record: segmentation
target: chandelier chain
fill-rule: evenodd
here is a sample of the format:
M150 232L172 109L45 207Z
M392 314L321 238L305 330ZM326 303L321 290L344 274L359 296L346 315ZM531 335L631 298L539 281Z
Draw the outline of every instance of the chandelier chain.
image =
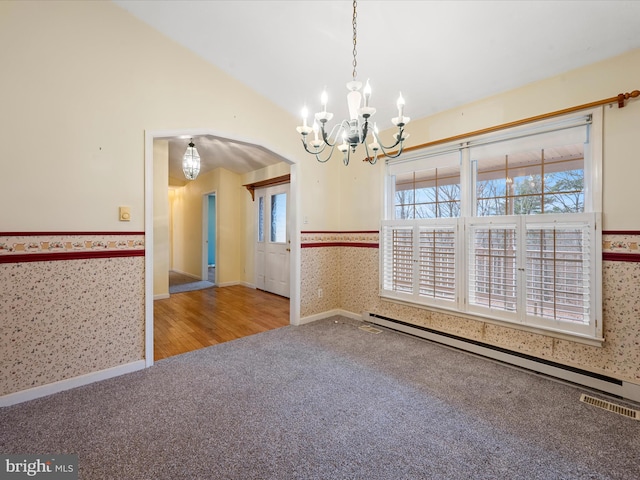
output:
M352 77L355 82L357 75L356 67L357 67L357 25L357 13L356 9L357 5L357 1L355 0L353 2L353 18L352 22L353 28L353 68Z

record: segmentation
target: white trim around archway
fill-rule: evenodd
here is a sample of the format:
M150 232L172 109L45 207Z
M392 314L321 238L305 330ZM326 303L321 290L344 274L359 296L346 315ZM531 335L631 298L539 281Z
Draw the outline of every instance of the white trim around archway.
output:
M154 162L153 153L153 141L158 138L169 138L183 136L193 136L210 135L251 144L267 149L290 165L290 201L289 222L291 230L291 246L290 269L291 290L290 303L290 325L300 325L300 232L299 228L300 202L298 188L298 167L296 163L282 155L278 154L276 149L252 139L240 138L235 135L229 135L209 129L198 129L164 130L145 131L145 171L144 178L145 192L144 197L145 223L145 367L153 366L154 360L153 275L153 229L154 225L153 210L153 190L154 186L153 175Z

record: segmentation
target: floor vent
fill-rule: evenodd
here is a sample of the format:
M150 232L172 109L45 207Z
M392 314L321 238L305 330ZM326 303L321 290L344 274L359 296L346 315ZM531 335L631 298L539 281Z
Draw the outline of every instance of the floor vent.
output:
M361 330L365 331L369 333L378 334L382 332L382 330L375 328L369 325L365 325L358 327Z
M621 406L607 401L603 400L584 394L581 394L580 401L614 413L628 417L636 420L640 420L640 411Z

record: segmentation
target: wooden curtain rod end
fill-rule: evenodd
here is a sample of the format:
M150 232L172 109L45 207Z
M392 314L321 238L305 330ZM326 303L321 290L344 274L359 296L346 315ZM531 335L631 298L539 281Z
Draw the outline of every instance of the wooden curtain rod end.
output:
M622 109L625 105L625 100L627 100L630 98L635 98L639 96L640 96L640 92L639 90L635 90L630 93L620 93L617 98L618 98L618 107Z

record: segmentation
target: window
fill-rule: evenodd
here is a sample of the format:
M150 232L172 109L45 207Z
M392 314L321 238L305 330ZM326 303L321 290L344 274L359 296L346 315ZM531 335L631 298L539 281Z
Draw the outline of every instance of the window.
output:
M277 243L286 243L286 230L287 223L286 219L287 209L287 193L278 193L271 195L271 208L270 241Z
M430 299L432 303L445 305L455 302L457 296L456 253L458 221L443 221L438 219L425 226L417 221L406 221L401 224L394 222L383 222L382 234L383 240L382 271L383 291L387 292L394 298L422 303L422 299Z
M429 162L421 162L417 165L412 162L394 165L393 199L394 199L392 218L400 219L429 218L451 218L460 216L460 166L459 155L456 151L448 154L434 155L429 158Z
M417 172L413 171L396 176L395 187L395 217L403 219L418 218L460 217L460 171L458 166L446 168L437 168Z
M264 213L265 207L264 203L265 197L263 196L259 196L258 201L258 242L264 242Z
M503 215L520 215L550 213L580 213L584 211L584 153L587 130L586 126L579 126L471 148L470 153L472 168L476 173L476 216Z
M600 174L601 168L601 110L595 110L585 115L567 117L510 129L425 151L411 158L390 163L387 168L387 213L381 229L381 297L445 309L533 328L596 339L602 337L601 306L601 228L599 214L601 202Z

